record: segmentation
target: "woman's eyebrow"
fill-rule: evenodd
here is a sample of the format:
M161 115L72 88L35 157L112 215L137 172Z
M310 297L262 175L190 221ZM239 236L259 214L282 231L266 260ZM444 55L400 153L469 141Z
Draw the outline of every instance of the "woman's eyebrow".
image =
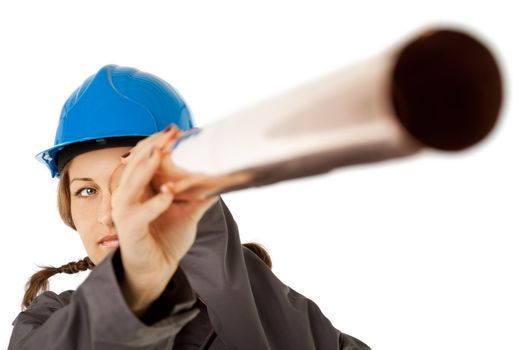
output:
M93 181L93 179L91 178L75 178L71 180L70 183L70 184L74 182L75 181Z

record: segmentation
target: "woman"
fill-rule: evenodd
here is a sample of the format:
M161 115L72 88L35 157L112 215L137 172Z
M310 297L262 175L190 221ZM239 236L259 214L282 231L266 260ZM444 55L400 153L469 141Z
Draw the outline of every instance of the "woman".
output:
M59 180L59 211L64 222L78 232L88 255L85 259L56 268L45 268L30 279L23 303L25 309L15 318L9 349L342 349L369 349L362 342L335 329L314 303L285 285L271 271L271 260L263 248L256 244L241 244L236 224L224 202L217 196L209 196L203 191L190 191L194 176L176 167L169 158L172 147L193 125L188 109L172 87L157 77L134 69L110 65L102 68L72 94L63 107L54 146L37 156ZM58 272L74 273L86 269L94 270L76 291L67 291L57 294L47 290L47 278Z

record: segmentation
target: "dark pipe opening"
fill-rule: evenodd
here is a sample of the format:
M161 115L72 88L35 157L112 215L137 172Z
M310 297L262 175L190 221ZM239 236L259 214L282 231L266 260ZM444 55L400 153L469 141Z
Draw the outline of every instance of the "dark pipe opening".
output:
M496 124L502 101L502 82L500 72L493 56L485 46L470 36L457 31L439 30L421 36L402 49L393 71L392 96L394 108L400 121L413 136L425 145L442 150L458 150L471 146L485 137Z

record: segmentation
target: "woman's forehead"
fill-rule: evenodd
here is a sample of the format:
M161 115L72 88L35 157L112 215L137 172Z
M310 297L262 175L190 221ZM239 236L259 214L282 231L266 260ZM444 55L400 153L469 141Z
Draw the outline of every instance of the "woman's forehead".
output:
M84 153L77 156L71 160L71 164L69 168L70 182L75 178L93 178L109 179L115 170L121 163L121 155L131 149L131 147L128 146L124 147L114 147L96 150Z

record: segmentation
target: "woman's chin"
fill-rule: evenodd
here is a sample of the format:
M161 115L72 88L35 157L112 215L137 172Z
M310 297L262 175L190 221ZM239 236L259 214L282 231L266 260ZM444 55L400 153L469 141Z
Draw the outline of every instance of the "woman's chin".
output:
M97 244L97 248L94 254L90 254L90 257L92 261L95 265L97 265L101 262L112 252L117 249L119 245L117 240L116 244Z

